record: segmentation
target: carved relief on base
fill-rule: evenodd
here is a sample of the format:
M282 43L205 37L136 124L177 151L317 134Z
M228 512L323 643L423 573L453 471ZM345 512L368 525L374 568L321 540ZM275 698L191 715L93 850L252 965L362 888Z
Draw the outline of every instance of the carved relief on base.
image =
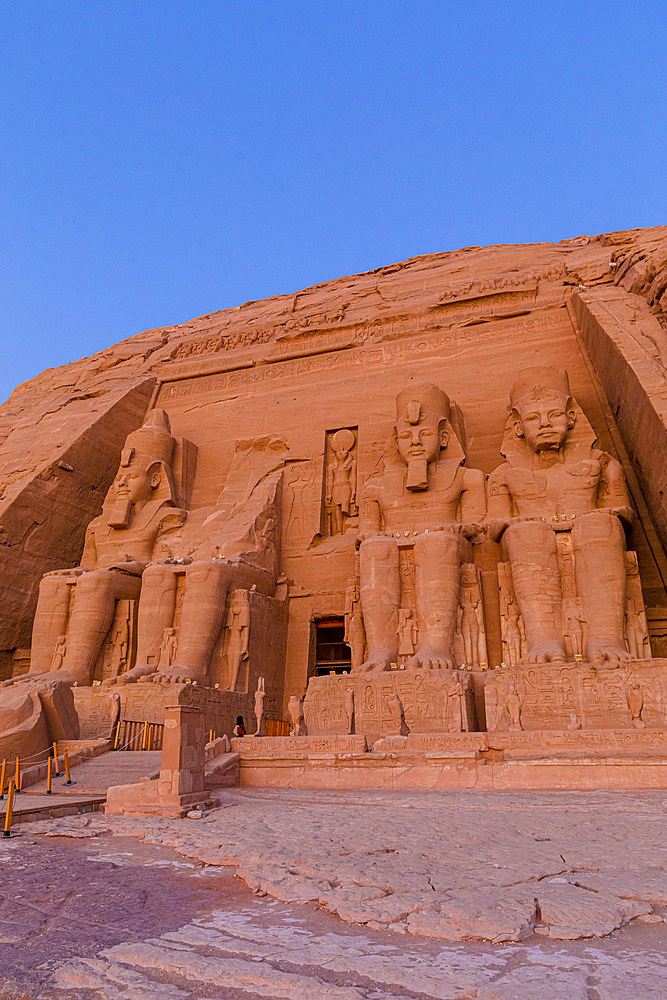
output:
M667 702L667 660L652 659L597 667L585 662L565 665L545 664L527 664L522 667L497 670L487 677L484 690L487 728L488 732L519 732L523 730L563 730L660 727L666 725L665 706Z
M353 691L354 731L372 741L382 735L415 733L468 731L475 728L473 695L469 674L460 671L426 670L393 670L376 675L346 675L311 678L304 703L305 720L311 735L344 734L349 732L349 705L352 700L349 692Z

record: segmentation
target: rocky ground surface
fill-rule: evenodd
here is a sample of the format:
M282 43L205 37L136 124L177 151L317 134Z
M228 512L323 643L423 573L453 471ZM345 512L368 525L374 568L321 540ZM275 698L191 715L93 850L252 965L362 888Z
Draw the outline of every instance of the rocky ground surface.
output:
M663 867L664 797L659 793L336 793L283 790L229 790L221 793L221 808L202 817L177 821L85 816L27 825L0 847L0 997L64 1000L122 1000L284 997L293 1000L386 1000L390 998L474 1000L620 1000L662 998L667 992L667 962L664 951L667 886Z

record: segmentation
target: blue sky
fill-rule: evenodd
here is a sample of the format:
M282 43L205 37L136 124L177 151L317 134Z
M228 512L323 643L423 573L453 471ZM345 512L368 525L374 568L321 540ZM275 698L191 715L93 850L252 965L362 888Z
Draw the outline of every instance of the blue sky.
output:
M0 398L44 368L84 356L147 328L186 321L193 316L424 253L492 243L535 242L667 222L664 2L450 2L446 0L244 0L0 0L0 256L0 334L4 346Z

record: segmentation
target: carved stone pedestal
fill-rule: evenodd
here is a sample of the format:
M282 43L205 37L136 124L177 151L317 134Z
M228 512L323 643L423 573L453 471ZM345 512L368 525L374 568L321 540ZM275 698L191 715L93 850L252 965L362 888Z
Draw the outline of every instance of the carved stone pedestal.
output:
M358 673L310 678L304 705L304 713L309 736L353 733L363 734L370 743L383 736L413 733L464 732L477 729L470 675L461 671L411 669L370 674Z
M524 664L520 667L495 670L486 676L484 693L487 731L491 733L552 730L654 729L665 725L667 697L667 659L655 659L614 662L597 665L586 662L538 664Z
M109 788L105 812L112 814L141 815L155 815L177 817L185 816L189 810L212 802L204 787L205 749L203 710L185 705L172 705L167 708L165 715L165 731L160 772L157 780Z

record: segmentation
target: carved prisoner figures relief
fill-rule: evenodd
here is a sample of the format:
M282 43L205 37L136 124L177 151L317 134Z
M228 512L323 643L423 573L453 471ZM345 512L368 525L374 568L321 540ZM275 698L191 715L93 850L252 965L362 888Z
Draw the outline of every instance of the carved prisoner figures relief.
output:
M579 656L595 662L627 660L632 655L626 644L626 608L627 574L624 526L631 526L633 515L622 469L617 459L595 448L595 433L571 393L567 372L546 366L523 371L509 393L511 409L501 449L506 461L489 476L488 502L491 537L501 542L501 559L510 566L512 586L525 631L526 647L521 659L534 662L563 661ZM506 592L501 598L503 609L504 642L510 661L514 661L518 645L510 615L514 615Z
M333 432L327 432L325 452L325 475L324 536L332 536L344 533L349 523L358 516L357 495L357 428L344 428Z
M400 550L409 548L414 567L414 612L417 626L416 647L405 666L450 669L455 661L454 642L458 617L461 563L472 561L470 540L475 537L485 512L484 474L465 467L461 414L439 387L419 384L400 392L396 401L396 425L386 447L382 473L366 483L360 518L360 592L368 649L361 671L385 671L399 659L399 645L407 640L407 630L399 639L399 611L410 608L412 594L404 593L403 582L410 573L407 559Z
M487 728L488 732L520 728L524 730L561 730L622 729L664 726L667 700L667 683L661 671L651 666L656 661L646 660L641 664L631 665L572 663L555 667L549 663L497 670L487 679L484 690Z

